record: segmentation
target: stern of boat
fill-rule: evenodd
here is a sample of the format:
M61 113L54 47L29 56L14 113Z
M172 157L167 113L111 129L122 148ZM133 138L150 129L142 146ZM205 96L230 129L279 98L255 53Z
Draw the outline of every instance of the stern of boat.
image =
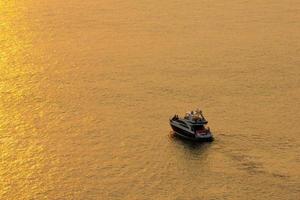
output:
M211 132L208 132L204 133L196 133L195 135L195 139L199 141L213 141L213 136Z

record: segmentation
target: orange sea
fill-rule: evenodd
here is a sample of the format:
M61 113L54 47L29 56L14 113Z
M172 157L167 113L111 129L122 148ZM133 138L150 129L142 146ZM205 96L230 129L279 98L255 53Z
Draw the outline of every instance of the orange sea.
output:
M250 1L234 0L189 0L185 1L129 0L74 0L70 1L52 0L0 0L0 200L37 199L164 200L299 200L300 194L300 0L254 0ZM168 119L176 113L180 115L198 107L202 109L215 138L213 143L195 144L172 137Z

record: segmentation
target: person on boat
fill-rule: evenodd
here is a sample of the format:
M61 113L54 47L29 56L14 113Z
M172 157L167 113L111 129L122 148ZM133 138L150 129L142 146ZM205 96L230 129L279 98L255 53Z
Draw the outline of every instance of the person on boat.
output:
M189 118L189 113L187 111L184 118L187 119Z
M192 120L193 118L193 112L192 110L189 114L189 120Z

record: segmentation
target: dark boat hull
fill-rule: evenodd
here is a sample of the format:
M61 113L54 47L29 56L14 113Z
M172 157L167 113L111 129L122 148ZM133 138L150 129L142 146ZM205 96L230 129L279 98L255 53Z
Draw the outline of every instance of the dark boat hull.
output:
M213 141L213 137L212 136L208 137L198 138L200 137L195 137L195 135L190 133L190 132L184 130L172 125L171 123L171 126L173 130L175 135L180 137L181 138L188 140L200 142L209 142Z

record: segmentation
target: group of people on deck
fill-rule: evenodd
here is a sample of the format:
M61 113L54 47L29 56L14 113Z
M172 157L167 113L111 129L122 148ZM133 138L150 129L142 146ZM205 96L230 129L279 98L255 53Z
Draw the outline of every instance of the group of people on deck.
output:
M193 120L197 120L201 119L199 120L204 120L204 118L202 114L202 111L198 109L195 111L187 112L185 116L185 119Z

